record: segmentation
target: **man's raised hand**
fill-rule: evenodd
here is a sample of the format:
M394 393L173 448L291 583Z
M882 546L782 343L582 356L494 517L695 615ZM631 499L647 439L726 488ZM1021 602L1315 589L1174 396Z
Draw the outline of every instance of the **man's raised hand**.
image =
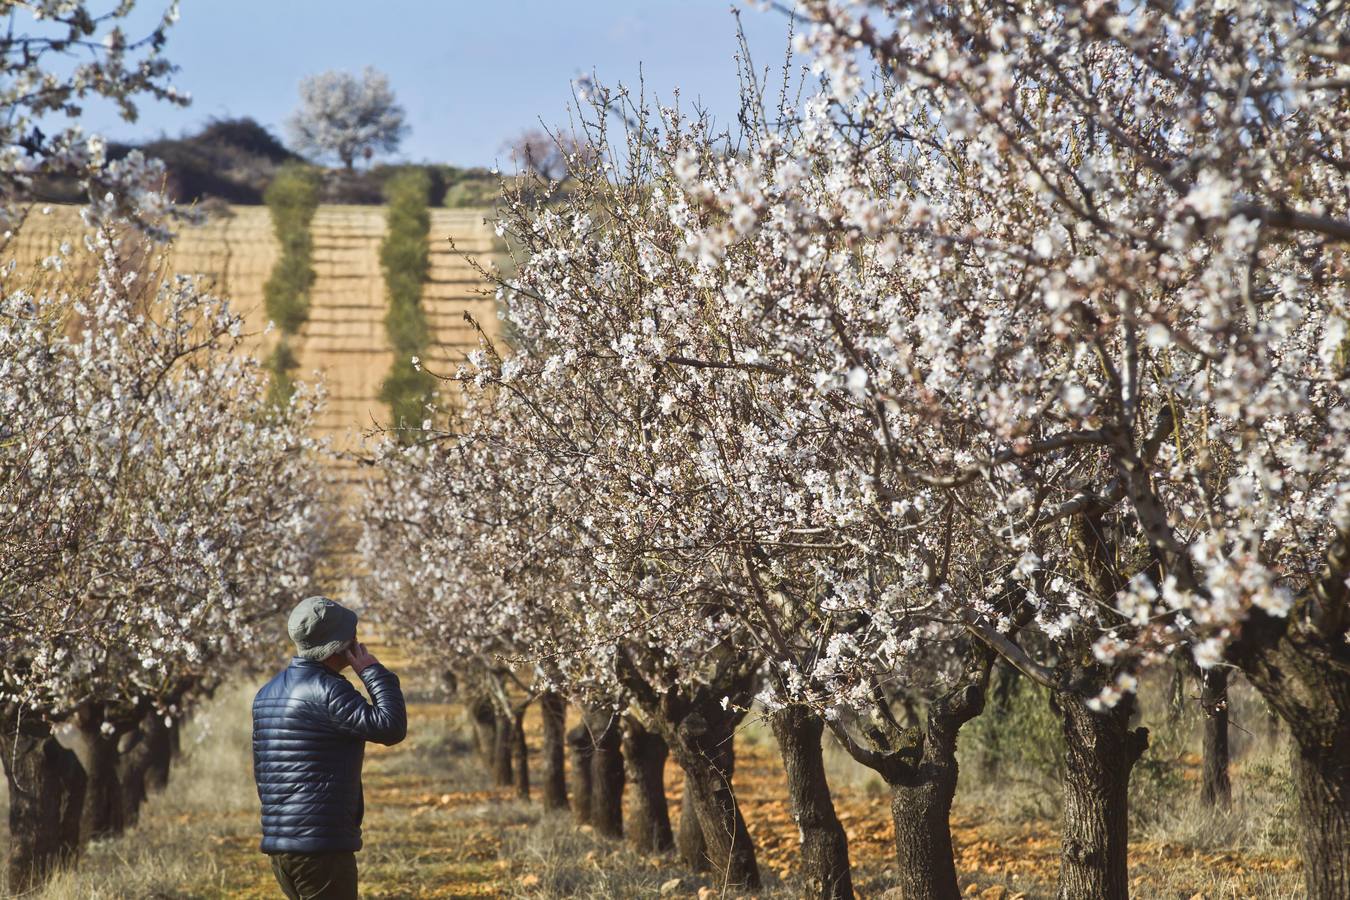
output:
M369 666L378 662L374 655L370 653L362 643L354 642L345 652L354 671L359 675Z

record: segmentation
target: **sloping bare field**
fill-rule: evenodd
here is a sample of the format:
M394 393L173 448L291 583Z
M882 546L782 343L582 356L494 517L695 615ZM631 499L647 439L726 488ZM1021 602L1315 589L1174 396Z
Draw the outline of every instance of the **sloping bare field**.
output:
M383 206L320 206L312 223L314 282L309 317L293 344L299 363L296 377L311 383L321 374L329 398L316 432L331 439L337 449L357 447L360 433L386 421L389 410L376 398L394 359L383 322L388 305L378 254L386 228ZM256 207L215 207L202 224L179 226L174 242L166 248L127 241L121 252L145 258L148 271L200 276L212 291L229 298L233 308L244 316L249 337L245 345L262 357L270 350L277 332L268 332L262 290L279 253L268 208ZM490 265L500 248L485 220L491 211L484 209L431 209L429 270L421 300L433 337L426 364L433 372L450 375L479 340L463 316L472 315L489 334L495 334L498 322L490 289L470 261ZM91 276L96 261L84 247L85 230L76 206L33 207L8 247L21 273L58 264L71 284Z

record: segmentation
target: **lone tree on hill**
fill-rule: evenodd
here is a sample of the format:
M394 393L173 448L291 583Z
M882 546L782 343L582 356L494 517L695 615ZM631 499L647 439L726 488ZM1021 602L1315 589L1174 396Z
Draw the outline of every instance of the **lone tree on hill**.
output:
M394 152L408 131L402 106L396 101L386 76L368 66L359 77L347 72L329 71L303 79L300 85L301 105L287 123L291 139L299 150L319 156L335 155L349 171L358 156L370 157L376 151Z

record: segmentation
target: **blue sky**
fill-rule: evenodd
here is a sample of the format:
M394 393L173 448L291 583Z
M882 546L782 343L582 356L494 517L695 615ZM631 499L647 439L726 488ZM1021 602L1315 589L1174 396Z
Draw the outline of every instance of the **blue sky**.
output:
M699 100L726 123L736 111L735 23L726 0L383 0L183 0L180 20L170 32L166 55L181 67L174 84L192 94L193 104L185 109L146 101L136 124L123 123L110 108L90 106L83 121L86 130L118 140L136 140L193 129L210 117L251 116L284 137L283 123L297 103L299 79L327 68L357 71L369 64L386 73L406 110L411 132L397 158L479 166L507 160L499 148L505 139L534 124L564 122L574 77L594 71L603 83L636 82L640 65L649 89L665 98L678 86L684 101ZM780 13L741 8L756 67L779 66L787 45L788 19ZM154 22L164 7L157 0L140 0L137 19Z

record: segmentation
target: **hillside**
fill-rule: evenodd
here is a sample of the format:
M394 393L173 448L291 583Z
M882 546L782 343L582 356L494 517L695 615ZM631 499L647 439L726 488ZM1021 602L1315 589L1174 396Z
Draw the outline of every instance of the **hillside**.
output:
M107 152L112 160L123 159L134 149L165 162L166 169L165 192L179 203L252 205L261 204L263 192L279 167L289 162L306 161L255 120L246 118L212 119L199 131L174 137L162 136L139 144L111 143ZM414 165L425 170L431 178L432 205L460 208L491 205L498 188L497 179L485 169L437 164ZM323 168L323 203L374 206L384 202L384 183L390 176L411 165L378 165L353 171ZM34 197L43 202L73 203L82 201L77 183L67 180L40 183Z

